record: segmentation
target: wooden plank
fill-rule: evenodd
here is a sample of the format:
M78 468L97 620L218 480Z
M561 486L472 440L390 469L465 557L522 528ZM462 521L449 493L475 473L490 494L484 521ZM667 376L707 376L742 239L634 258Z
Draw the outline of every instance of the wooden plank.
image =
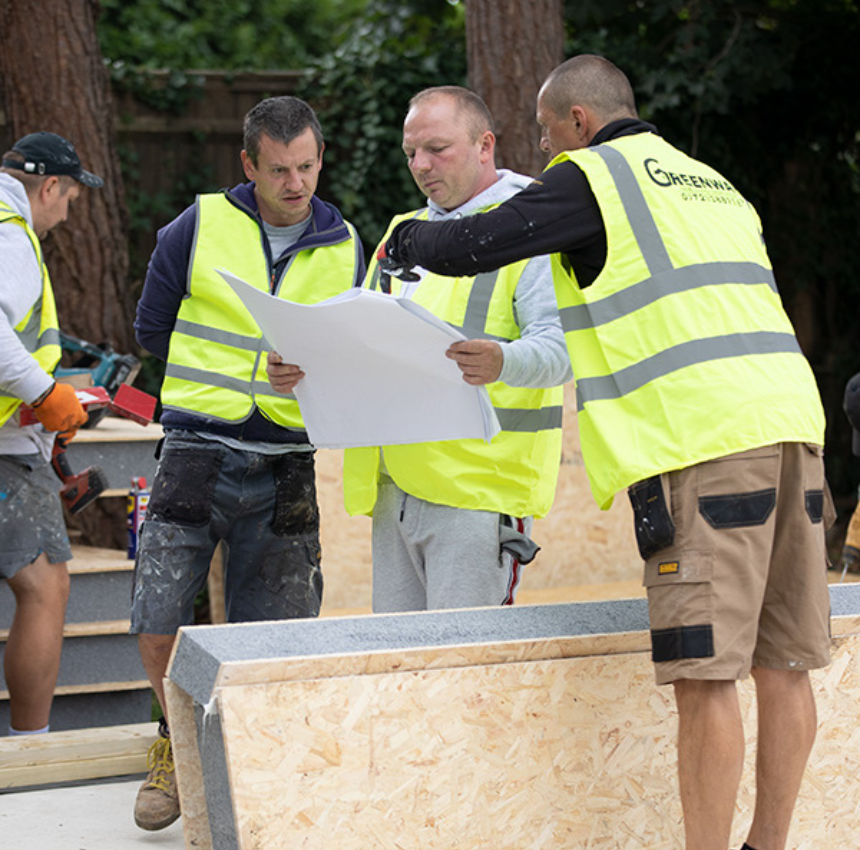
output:
M150 682L146 680L134 680L130 681L102 682L87 684L65 685L55 687L54 696L64 696L82 694L109 693L123 691L141 690L150 688ZM9 700L9 690L1 690L0 695L0 700Z
M120 620L77 623L65 623L63 631L64 638L83 637L105 635L128 635L130 624L129 618ZM8 641L9 630L0 630L0 641Z
M0 788L16 788L51 783L144 773L146 769L146 753L157 735L157 723L145 723L61 732L40 735L0 738Z
M123 417L105 416L95 428L79 429L75 437L75 442L82 443L121 442L157 442L163 435L163 429L159 424L154 423L144 426Z
M69 563L68 567L70 575L78 575L107 572L126 572L134 569L134 560L127 557L126 551L117 549L83 546L74 544L71 546L73 558ZM116 495L123 495L126 491L121 491Z

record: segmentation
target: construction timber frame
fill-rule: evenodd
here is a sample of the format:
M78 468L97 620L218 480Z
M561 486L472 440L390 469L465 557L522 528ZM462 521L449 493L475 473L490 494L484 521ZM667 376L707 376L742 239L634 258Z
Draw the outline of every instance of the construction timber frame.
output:
M650 659L645 600L633 600L182 628L166 681L187 848L198 850L278 850L292 848L464 850L533 850L584 847L595 849L684 846L675 772L677 719L671 689L655 687ZM833 664L812 674L819 710L818 736L803 784L789 844L793 847L855 846L860 812L860 748L857 743L860 708L860 585L832 586ZM754 806L754 743L748 750L735 819L734 845L741 845ZM739 685L746 737L754 742L756 721L753 684Z

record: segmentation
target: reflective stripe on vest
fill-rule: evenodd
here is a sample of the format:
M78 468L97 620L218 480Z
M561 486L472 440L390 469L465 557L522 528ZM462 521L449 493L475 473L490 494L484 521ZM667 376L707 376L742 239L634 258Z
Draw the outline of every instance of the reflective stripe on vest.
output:
M61 357L61 349L55 301L48 271L45 265L38 237L22 216L7 205L0 201L0 224L7 223L22 227L33 247L40 270L42 283L41 295L24 318L14 329L19 339L27 350L47 373L52 374ZM23 400L14 397L0 395L0 425L4 424L15 412Z
M394 481L406 492L431 502L469 509L493 511L518 517L546 515L552 504L561 456L563 388L536 389L516 388L497 382L486 386L503 430L489 444L481 440L459 440L384 447L385 466ZM426 273L411 298L463 333L466 338L506 342L520 337L512 300L526 261L474 277L452 278ZM380 453L376 448L346 450L344 461L344 501L349 514L371 513L376 500ZM380 274L374 260L364 283L369 288L380 288ZM402 291L402 282L394 277L390 283L394 295ZM388 232L403 219L417 217L415 213L394 218ZM426 209L417 215L426 217Z
M255 405L277 424L296 430L305 430L295 396L276 393L270 385L264 368L268 347L256 322L215 269L224 268L264 292L272 292L271 274L263 246L263 234L256 220L235 206L222 194L198 196L197 203L197 227L189 263L188 294L180 306L173 332L161 396L165 407L232 423L248 419ZM336 244L303 250L291 256L273 290L278 297L313 305L352 287L361 249L354 227L347 225L351 237Z
M822 442L824 421L815 381L783 309L754 210L722 176L650 134L641 134L559 156L554 162L569 159L583 170L598 201L607 230L607 264L591 286L580 289L564 256L553 257L556 292L576 381L582 451L596 501L608 508L615 492L652 475L763 445L785 441Z

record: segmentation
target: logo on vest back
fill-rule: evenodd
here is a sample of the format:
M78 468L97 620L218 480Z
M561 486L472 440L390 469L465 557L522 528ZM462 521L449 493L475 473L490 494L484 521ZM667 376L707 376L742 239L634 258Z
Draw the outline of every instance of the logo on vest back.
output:
M722 178L697 174L690 174L665 170L655 158L649 158L643 161L643 166L651 181L662 188L677 187L682 189L681 200L694 200L743 206L747 203L731 183Z

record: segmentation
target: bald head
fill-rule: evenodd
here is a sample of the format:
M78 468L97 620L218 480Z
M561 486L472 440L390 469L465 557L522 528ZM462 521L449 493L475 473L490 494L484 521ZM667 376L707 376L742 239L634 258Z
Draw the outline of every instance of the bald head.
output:
M424 103L441 100L448 100L455 105L456 120L464 126L469 134L471 141L476 141L485 131L494 132L493 120L490 112L484 101L475 93L465 88L458 86L438 86L425 89L413 96L409 102L409 111Z
M554 157L564 151L581 149L589 145L598 131L611 122L627 118L636 118L637 114L633 92L627 77L610 61L595 55L581 55L572 58L553 70L540 89L537 101L537 120L541 128L540 148Z
M636 118L637 114L633 90L625 74L607 59L596 55L583 54L569 59L551 72L541 88L541 95L549 107L559 115L566 114L573 105L587 106L604 124L624 118Z

